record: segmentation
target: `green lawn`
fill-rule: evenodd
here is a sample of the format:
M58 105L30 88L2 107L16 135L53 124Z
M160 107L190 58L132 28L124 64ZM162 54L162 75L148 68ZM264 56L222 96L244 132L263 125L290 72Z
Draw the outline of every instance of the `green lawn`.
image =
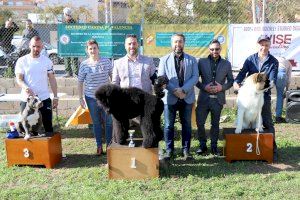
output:
M210 155L203 157L194 154L198 144L196 140L192 141L192 150L195 160L186 162L178 156L169 167L165 167L160 170L160 178L148 180L129 181L125 180L113 181L107 179L108 171L106 164L106 156L99 157L95 156L95 142L89 129L85 128L75 129L62 129L63 141L63 153L67 156L53 169L46 169L42 167L35 167L27 166L6 168L6 155L3 141L5 134L0 132L0 199L106 199L228 199L300 199L300 132L299 134L300 124L282 124L276 125L277 137L277 142L279 149L279 164L268 164L262 161L241 161L230 163L225 162L223 157L216 158ZM232 126L232 122L222 124L223 128ZM176 145L178 152L181 142L177 140ZM164 146L163 141L160 146ZM224 145L220 141L220 146Z

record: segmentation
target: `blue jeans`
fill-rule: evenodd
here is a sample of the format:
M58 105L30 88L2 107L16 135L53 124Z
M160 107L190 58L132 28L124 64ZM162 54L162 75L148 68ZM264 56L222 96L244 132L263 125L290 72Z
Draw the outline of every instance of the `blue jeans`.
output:
M189 152L190 148L191 133L192 131L191 124L191 120L192 108L193 104L187 104L184 100L180 100L174 105L164 105L164 137L166 145L166 151L171 152L175 151L174 150L174 127L176 116L176 112L179 111L180 123L181 121L182 129L182 134L181 132L182 140L182 150L188 152Z
M88 107L92 119L93 125L93 132L96 139L96 140L97 147L102 147L102 134L103 130L102 126L102 122L105 122L105 132L106 144L107 146L110 144L112 136L112 120L111 116L106 114L106 113L97 103L96 99L89 97L85 96L86 103Z
M276 117L281 117L282 115L283 104L284 98L284 90L286 86L287 80L286 74L286 70L282 68L279 68L278 71L276 85L277 96L276 103Z

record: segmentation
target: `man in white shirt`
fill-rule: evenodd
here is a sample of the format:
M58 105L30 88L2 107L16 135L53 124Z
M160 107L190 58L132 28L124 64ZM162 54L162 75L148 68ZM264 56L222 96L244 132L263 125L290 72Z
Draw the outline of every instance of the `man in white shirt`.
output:
M50 93L48 87L48 78L49 80L50 86L54 95L53 102L53 108L57 108L58 104L57 87L57 83L54 74L53 68L53 64L49 58L41 54L43 47L42 39L38 36L34 36L30 41L29 47L30 49L30 53L24 56L19 58L16 64L15 71L17 84L22 88L21 93L21 102L20 104L21 108L21 112L25 109L26 105L27 98L30 96L37 95L43 103L43 105L40 109L42 116L43 125L46 133L53 133L52 118L52 102L50 98Z

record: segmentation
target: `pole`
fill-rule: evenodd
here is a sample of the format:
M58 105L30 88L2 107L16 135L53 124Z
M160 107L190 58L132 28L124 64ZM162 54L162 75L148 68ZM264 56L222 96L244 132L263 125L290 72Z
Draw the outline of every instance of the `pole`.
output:
M113 11L113 2L112 1L114 0L110 0L110 22L112 25L113 21L113 16L112 11L113 13L112 9Z
M256 0L252 0L252 13L253 23L256 24L257 23L256 10Z
M266 4L266 0L263 0L262 11L262 23L265 23L265 16Z

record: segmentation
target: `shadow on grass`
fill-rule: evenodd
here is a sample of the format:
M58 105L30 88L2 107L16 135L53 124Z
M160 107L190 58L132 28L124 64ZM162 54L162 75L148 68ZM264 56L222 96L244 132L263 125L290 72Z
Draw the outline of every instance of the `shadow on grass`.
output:
M73 129L61 130L60 130L63 139L70 138L94 138L93 131L87 128L83 129L71 128Z
M172 161L168 164L163 165L160 170L160 177L186 177L190 175L197 176L205 178L229 176L235 174L266 174L275 173L283 171L300 171L299 163L300 159L299 153L300 151L300 147L286 147L284 148L279 148L279 158L277 163L269 164L264 161L235 161L231 163L226 162L224 156L216 157L211 155L203 156L193 155L194 159L190 161L185 161L181 158L177 157ZM196 149L191 149L191 152L195 150Z
M76 168L95 167L99 166L99 167L104 165L108 162L107 161L106 155L96 156L97 155L85 154L66 154L66 157L62 159L62 160L55 168L61 169L64 168Z

